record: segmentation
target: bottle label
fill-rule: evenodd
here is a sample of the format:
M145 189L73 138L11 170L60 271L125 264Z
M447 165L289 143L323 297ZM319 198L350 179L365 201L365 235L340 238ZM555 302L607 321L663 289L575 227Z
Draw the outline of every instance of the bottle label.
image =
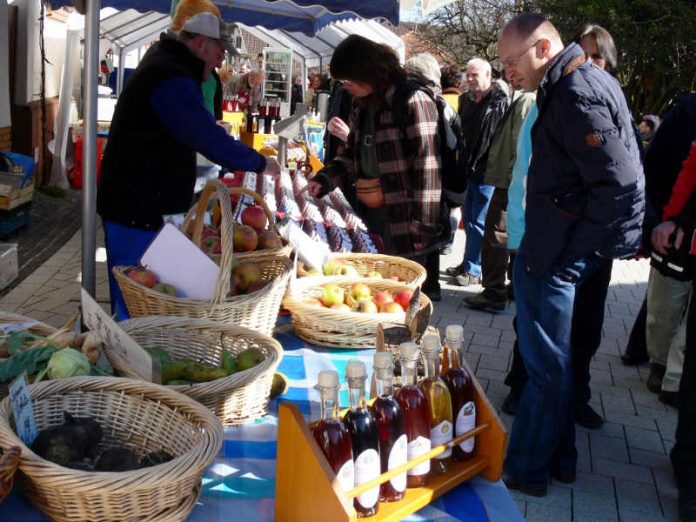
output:
M423 436L419 436L407 444L407 454L408 460L412 460L431 450L431 443L429 439ZM426 460L425 462L419 464L408 470L407 474L411 476L418 476L426 474L430 471L430 461Z
M380 460L378 452L373 449L369 449L362 452L355 461L355 476L354 485L358 486L379 476L380 474ZM379 496L379 485L356 497L358 501L364 508L371 508L377 503Z
M443 420L442 422L430 430L430 434L432 445L435 446L447 443L453 439L453 426L451 422L447 420ZM435 458L439 459L443 459L451 456L451 448L449 448Z
M455 427L457 436L461 435L475 428L476 422L476 410L475 405L471 400L462 406L457 415L456 423ZM474 450L475 436L459 444L462 451L469 453Z
M392 448L388 458L388 471L406 463L408 458L407 443L407 436L404 434L397 439ZM390 485L398 492L403 492L406 488L407 480L406 473L403 473L390 480Z
M353 489L355 482L355 477L354 464L352 459L347 461L342 465L337 473L337 479L341 488L345 493Z

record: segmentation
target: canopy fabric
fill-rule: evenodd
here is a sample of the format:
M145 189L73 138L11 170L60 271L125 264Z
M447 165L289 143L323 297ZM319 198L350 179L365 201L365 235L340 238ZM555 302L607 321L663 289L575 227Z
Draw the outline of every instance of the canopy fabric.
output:
M396 25L399 20L399 0L271 0L212 0L219 8L223 18L227 21L241 23L248 26L261 26L268 29L282 29L293 32L298 32L308 35L313 35L331 23L342 20L382 18ZM111 7L121 11L132 9L141 12L155 11L159 13L169 14L172 0L101 0L101 7ZM50 6L55 9L72 5L72 0L49 0Z
M116 47L126 52L155 40L157 36L168 28L171 22L169 15L152 11L143 14L132 9L124 11L117 12L105 18L100 21L100 38L108 40Z

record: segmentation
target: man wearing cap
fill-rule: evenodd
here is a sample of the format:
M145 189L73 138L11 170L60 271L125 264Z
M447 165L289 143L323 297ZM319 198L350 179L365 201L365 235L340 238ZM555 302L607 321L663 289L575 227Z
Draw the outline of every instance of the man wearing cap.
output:
M200 85L222 61L231 28L220 19L215 6L208 0L195 0L196 12L186 19L179 30L162 39L150 49L126 84L116 106L102 163L97 198L97 210L103 221L109 270L112 311L120 319L128 317L120 292L111 272L112 266L137 264L146 247L163 225L163 215L184 213L191 207L196 177L196 151L216 163L229 169L271 174L279 173L279 165L275 159L265 157L230 137L205 107ZM193 2L182 0L178 11Z

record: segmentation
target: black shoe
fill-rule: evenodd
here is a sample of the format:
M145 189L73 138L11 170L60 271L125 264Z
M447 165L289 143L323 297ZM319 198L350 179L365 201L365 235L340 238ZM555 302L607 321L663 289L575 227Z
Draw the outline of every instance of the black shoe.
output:
M597 413L593 409L588 403L581 403L576 405L575 422L581 426L590 429L599 429L604 423L604 419Z
M651 366L650 373L646 381L646 385L649 390L654 393L659 394L662 388L662 381L666 370L666 366L656 363L652 363Z
M495 301L490 299L482 293L473 296L469 296L464 299L464 303L469 307L476 310L483 310L497 312L504 311L507 303L506 300L500 301Z
M423 290L423 291L428 297L432 302L437 302L441 301L441 290L437 289L439 290Z
M649 361L649 357L646 355L648 354L639 356L627 352L621 355L621 359L623 364L629 366L638 366Z
M662 390L659 394L659 401L678 410L678 402L679 392L667 391Z
M576 473L567 473L555 471L551 471L551 476L553 480L566 484L570 484L576 481Z
M457 266L447 268L445 271L446 275L452 276L456 276L462 273L463 273L463 269L461 265L457 265Z
M519 402L519 393L512 391L507 395L500 409L506 414L514 416L516 414L516 410Z
M507 299L510 301L515 301L514 290L512 283L511 283L507 285L506 289Z
M502 479L507 488L511 490L516 490L524 494L533 496L538 497L543 497L547 495L548 489L547 487L533 487L527 486L522 483L515 480L508 476L507 476Z

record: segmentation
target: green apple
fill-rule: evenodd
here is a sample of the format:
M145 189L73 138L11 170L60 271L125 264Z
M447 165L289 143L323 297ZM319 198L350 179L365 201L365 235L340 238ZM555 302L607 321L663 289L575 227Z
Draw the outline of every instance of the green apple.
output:
M325 306L329 307L335 304L339 304L344 302L345 296L345 290L336 284L330 283L331 284L324 285L321 300L324 305Z

